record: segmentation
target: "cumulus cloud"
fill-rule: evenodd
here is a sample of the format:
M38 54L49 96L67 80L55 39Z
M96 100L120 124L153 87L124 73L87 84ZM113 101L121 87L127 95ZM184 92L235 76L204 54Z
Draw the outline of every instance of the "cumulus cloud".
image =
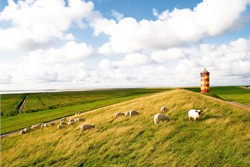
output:
M45 50L40 49L38 50L33 51L28 54L30 55L23 58L25 62L26 61L32 63L48 63L67 62L74 61L83 59L84 58L89 57L94 54L94 49L90 46L84 43L77 43L73 41L69 41L71 42L67 42L63 47L56 49L57 48L52 48Z
M100 12L94 10L94 3L77 0L69 0L67 4L62 0L24 1L17 1L10 0L8 5L0 14L0 58L4 58L0 62L0 81L1 89L29 89L33 86L34 88L52 86L59 88L68 87L125 87L148 86L178 86L199 85L199 73L205 66L211 73L211 85L219 85L242 84L250 83L250 39L241 38L224 44L218 45L199 43L205 36L217 36L228 31L237 24L246 8L246 4L250 2L245 0L205 0L192 9L176 9L159 13L156 8L152 10L156 20L137 20L131 17L124 18L123 14L116 11L111 11L115 19L105 19ZM78 29L93 28L93 36L103 34L107 36L107 40L99 48L94 48L73 35L69 29L73 27ZM107 57L97 56L98 53L111 55ZM15 59L5 58L10 55L16 55Z
M119 68L136 67L142 66L148 64L153 61L149 58L149 57L143 54L135 53L133 54L129 54L125 56L125 58L119 61L111 61L107 59L102 60L99 65L100 68L106 69Z
M135 61L135 63L128 63L129 58L125 57L119 61L114 61L105 59L100 62L99 67L104 70L102 73L109 73L113 75L115 70L123 76L123 80L127 79L128 82L133 82L136 84L141 82L143 83L159 85L180 86L195 85L199 85L199 74L205 66L211 73L211 85L220 85L243 84L249 83L250 79L250 41L244 38L240 38L227 44L218 45L204 44L197 45L191 48L187 47L172 48L167 50L158 50L151 52L150 56L143 55L146 61L142 61L137 65L135 60L131 60L131 62ZM120 70L124 68L127 70ZM156 64L152 62L158 62ZM108 77L113 79L114 79L110 76Z
M151 54L151 58L155 61L159 63L163 63L168 61L179 60L177 59L182 59L186 58L185 51L184 53L183 49L179 48L169 48L171 49L163 50L157 50L152 52Z
M133 18L124 18L118 21L110 20L100 17L92 22L92 25L94 29L94 34L97 35L103 33L109 36L109 41L99 48L100 53L106 54L117 53L132 53L147 49L167 49L173 47L177 47L185 44L197 42L208 36L217 36L230 30L233 26L237 24L249 1L243 0L236 1L234 0L205 0L197 5L193 10L187 9L175 9L172 11L165 10L160 15L155 8L152 13L157 17L157 20L144 20L138 21Z
M0 51L23 50L31 50L46 46L46 47L50 46L54 39L68 40L72 40L74 38L72 34L66 32L72 25L76 25L81 28L85 28L85 22L84 24L83 19L88 17L91 13L94 6L92 2L87 2L79 0L69 0L67 6L63 0L42 0L20 1L16 2L12 0L8 0L8 4L0 14L0 24L6 26L0 26Z

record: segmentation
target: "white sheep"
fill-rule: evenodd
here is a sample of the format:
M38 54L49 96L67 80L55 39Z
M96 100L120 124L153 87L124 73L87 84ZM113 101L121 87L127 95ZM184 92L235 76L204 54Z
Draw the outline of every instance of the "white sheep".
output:
M161 121L169 120L169 118L163 114L161 113L159 113L155 115L154 118L154 123L155 125L159 123L157 122L163 122Z
M37 125L32 125L31 128L31 130L34 130L38 128Z
M48 127L49 126L46 122L45 124L44 122L43 127Z
M65 117L60 120L62 121L66 121L66 118Z
M125 116L130 116L128 117L134 116L140 114L135 110L130 110L130 111L125 113Z
M131 114L128 112L126 112L125 115L127 117Z
M68 123L68 125L72 125L75 124L75 120L74 119L70 119Z
M57 126L57 129L61 129L65 127L65 126L61 124Z
M50 126L54 126L56 124L54 122L50 122L49 124Z
M195 121L199 119L201 112L201 110L192 109L188 111L188 117L190 121L191 119L191 118Z
M124 116L125 114L121 112L117 112L115 115L115 118L117 118L121 116Z
M160 110L160 111L164 113L165 112L167 111L167 107L166 106L162 106Z
M60 125L66 125L68 124L64 121L62 121L61 120Z
M80 126L80 131L88 130L96 127L94 126L96 125L88 124L84 124Z
M20 134L25 134L26 133L23 128L21 131L20 129Z
M25 128L19 132L22 134L28 133L31 129L32 128L29 127Z
M75 118L74 121L77 122L84 121L84 119L82 118Z

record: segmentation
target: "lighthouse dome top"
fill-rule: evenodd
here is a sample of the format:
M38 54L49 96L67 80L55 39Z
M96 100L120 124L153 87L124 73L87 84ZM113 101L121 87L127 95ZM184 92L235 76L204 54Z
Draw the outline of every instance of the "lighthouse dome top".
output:
M206 69L205 67L204 70L200 73L209 73Z

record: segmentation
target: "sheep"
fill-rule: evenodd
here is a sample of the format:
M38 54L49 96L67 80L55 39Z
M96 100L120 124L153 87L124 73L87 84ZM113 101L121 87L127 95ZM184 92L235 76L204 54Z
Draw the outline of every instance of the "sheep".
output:
M80 115L80 112L76 112L78 113L75 113L75 115Z
M199 119L201 112L201 110L192 109L188 111L188 117L190 121L191 119L191 118L195 121Z
M61 120L60 125L66 125L68 124L64 121L62 121Z
M159 123L157 122L166 121L164 120L169 120L169 118L163 114L161 113L159 113L155 115L154 118L154 123L155 125Z
M62 121L66 121L66 118L65 117L60 120Z
M134 116L140 114L135 110L130 110L130 111L125 113L125 116L130 116L128 117Z
M48 124L51 126L54 126L55 124L56 123L52 122Z
M167 111L167 107L166 106L162 106L160 110L160 111L164 113L165 112Z
M65 127L65 126L61 124L57 126L57 129L61 129Z
M125 115L127 117L131 114L128 112L126 112Z
M68 125L72 125L75 124L75 120L74 119L70 119L68 123Z
M28 127L23 129L19 132L22 134L28 133L31 129L32 128Z
M75 118L74 121L77 122L84 121L84 119L82 118Z
M124 116L125 114L121 112L117 112L115 115L115 118L117 118L121 116Z
M23 128L21 131L20 129L20 134L25 134L26 133Z
M31 130L34 130L38 128L37 125L32 125L31 128Z
M90 129L95 128L95 125L89 124L84 124L80 126L80 130L81 132L85 130L89 130Z
M48 125L49 124L45 123L44 122L43 127L48 127Z

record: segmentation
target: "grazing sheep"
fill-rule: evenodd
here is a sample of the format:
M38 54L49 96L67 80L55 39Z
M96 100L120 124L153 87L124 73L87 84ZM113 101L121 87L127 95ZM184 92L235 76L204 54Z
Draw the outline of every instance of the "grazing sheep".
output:
M56 123L52 122L48 124L51 126L54 126L55 124Z
M155 125L159 123L157 122L163 122L161 121L169 120L169 118L163 114L161 113L159 113L155 115L154 118L154 123Z
M68 125L72 125L75 124L75 120L74 119L70 119L68 123Z
M88 130L96 127L94 126L96 125L88 124L84 124L80 126L80 131Z
M25 129L21 130L20 129L20 134L24 134L27 133L23 130Z
M66 121L66 118L65 117L60 120L62 121Z
M69 119L69 122L75 122L75 120L73 119Z
M134 116L140 114L135 110L130 110L130 111L125 113L125 116L130 116L128 117Z
M125 115L127 117L131 114L128 112L126 112Z
M31 128L31 130L34 130L38 128L37 125L32 125Z
M124 116L125 114L121 112L117 112L115 115L115 118L117 118L121 116Z
M64 121L62 121L61 120L60 125L66 125L68 124Z
M27 128L25 128L20 131L21 134L29 133L28 132L32 129L29 127Z
M75 115L80 115L80 112L76 112L78 113L75 113Z
M74 121L77 122L84 121L84 119L82 118L75 118Z
M28 128L24 128L24 131L27 133L32 130L31 129L30 127L26 127Z
M166 106L162 106L160 110L160 111L164 113L165 112L167 111L167 107Z
M57 129L61 129L65 127L65 126L61 124L57 126Z
M48 125L49 124L45 123L44 122L43 127L48 127Z
M191 119L191 118L195 121L199 119L201 112L201 110L192 109L188 111L188 117L190 121Z

